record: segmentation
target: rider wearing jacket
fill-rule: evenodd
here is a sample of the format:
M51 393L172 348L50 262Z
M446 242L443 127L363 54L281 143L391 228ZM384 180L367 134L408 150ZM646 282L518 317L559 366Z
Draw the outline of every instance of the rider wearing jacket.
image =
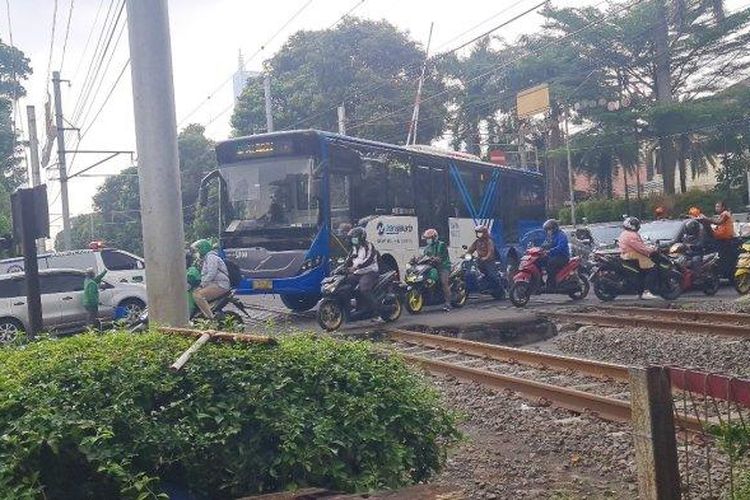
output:
M651 270L655 265L650 256L657 250L645 243L639 233L641 223L639 219L635 217L627 217L623 222L623 230L617 240L620 251L620 258L623 260L637 260L641 270Z
M423 237L426 241L427 245L424 250L424 256L433 257L437 262L437 266L444 296L444 311L450 311L451 307L451 295L450 278L451 264L447 246L443 241L439 240L438 231L431 227L424 232Z
M351 245L351 252L349 258L349 275L346 280L358 285L359 294L365 308L372 309L373 305L372 294L372 290L377 282L379 274L378 257L378 253L373 244L367 241L366 231L361 227L356 227L348 232L348 238Z
M570 250L567 235L560 229L559 224L555 219L549 219L543 224L543 228L546 233L546 240L542 246L547 252L546 266L547 268L547 286L551 288L555 285L557 273L570 261Z
M479 269L495 288L500 288L500 279L497 273L495 262L496 257L495 246L489 235L488 229L482 225L476 225L475 230L476 239L472 244L467 251L470 255L476 253L477 257L477 261Z
M210 241L203 239L195 242L190 247L197 252L202 261L201 276L201 281L199 287L193 292L193 296L195 303L203 314L208 319L213 319L214 315L208 302L221 296L231 289L231 283L226 265L223 260L216 251L212 249L212 245Z

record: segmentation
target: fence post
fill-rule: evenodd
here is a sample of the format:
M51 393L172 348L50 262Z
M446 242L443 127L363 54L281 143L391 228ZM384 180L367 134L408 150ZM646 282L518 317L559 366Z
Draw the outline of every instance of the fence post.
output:
M644 500L677 500L681 498L679 473L670 379L668 372L661 367L647 367L629 369L633 436L638 483L639 497Z

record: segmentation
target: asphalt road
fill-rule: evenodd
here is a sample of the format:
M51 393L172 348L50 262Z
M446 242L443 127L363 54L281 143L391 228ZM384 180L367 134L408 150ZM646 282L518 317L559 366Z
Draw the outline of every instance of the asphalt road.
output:
M591 292L586 299L579 301L572 301L565 295L541 295L533 296L526 308L516 308L507 300L495 300L486 296L472 297L464 307L447 312L442 311L440 306L426 307L422 313L413 316L404 310L401 317L393 326L405 328L415 327L441 329L458 328L476 324L511 323L531 321L537 318L536 313L549 308L592 306L603 303ZM286 309L279 299L273 296L247 296L243 301L250 311L251 317L247 322L248 331L267 333L291 331L320 331L313 311L295 313ZM707 297L701 292L688 292L672 303L687 303L699 301L723 302L736 300L739 296L731 286L724 286L714 297ZM340 331L345 334L382 328L383 324L380 320L365 320L344 325ZM660 298L638 299L630 295L615 300L612 304L635 305L647 303L659 307L665 307L670 303Z

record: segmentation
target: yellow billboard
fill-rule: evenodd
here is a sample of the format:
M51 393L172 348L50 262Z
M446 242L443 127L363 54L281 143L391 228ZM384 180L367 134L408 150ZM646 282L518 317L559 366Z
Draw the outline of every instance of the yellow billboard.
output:
M550 99L549 88L547 84L543 84L522 91L517 94L517 113L518 117L522 118L545 112L550 108Z

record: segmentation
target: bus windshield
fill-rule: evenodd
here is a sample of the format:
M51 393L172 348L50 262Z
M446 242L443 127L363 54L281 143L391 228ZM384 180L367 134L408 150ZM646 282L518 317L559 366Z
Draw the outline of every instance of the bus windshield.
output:
M279 157L253 160L221 166L220 173L226 184L231 210L231 216L234 220L253 221L261 227L279 226L308 227L318 225L318 200L315 192L316 176L314 160L310 157Z

